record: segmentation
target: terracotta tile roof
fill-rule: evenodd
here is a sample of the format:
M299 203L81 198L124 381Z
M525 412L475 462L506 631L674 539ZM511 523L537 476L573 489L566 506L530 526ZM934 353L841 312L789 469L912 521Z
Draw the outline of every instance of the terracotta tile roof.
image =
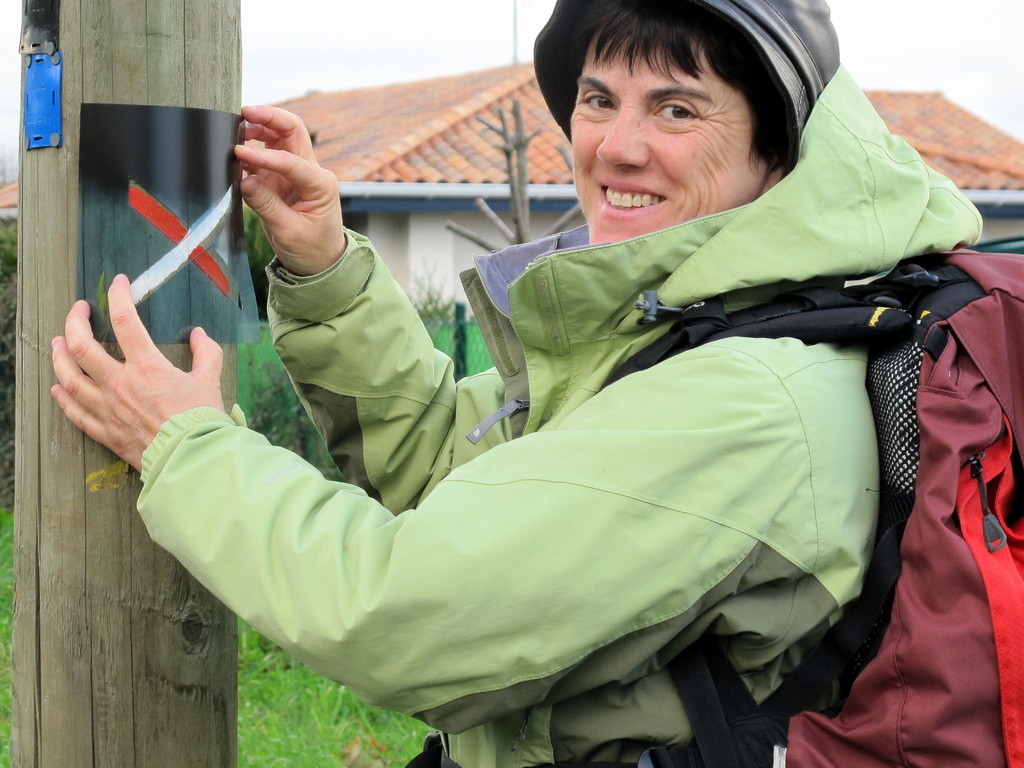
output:
M445 78L335 93L313 93L278 104L302 117L314 138L317 158L343 181L504 183L507 179L503 155L495 146L498 136L477 120L479 116L497 125L496 109L503 106L511 122L512 99L520 99L527 131L542 130L530 144L531 180L535 183L570 183L569 169L556 148L565 141L548 115L536 85L530 64L520 64Z
M530 62L458 76L336 93L312 93L279 105L300 115L316 138L316 153L322 164L334 171L341 181L502 183L507 179L504 156L495 146L497 136L477 119L497 123L496 108L510 112L512 100L518 98L523 106L527 131L540 130L529 146L530 182L568 184L572 178L559 150L568 144L546 110L533 75ZM937 93L867 92L868 97L891 129L917 148L927 162L965 189L1024 190L1024 143L1006 135Z
M18 186L17 182L13 182L0 187L0 209L18 208Z
M558 147L568 144L549 115L533 76L532 64L526 63L445 78L336 93L313 93L278 105L301 116L314 135L317 158L343 181L503 183L507 180L504 155L495 147L499 137L476 118L498 125L497 108L503 108L511 125L512 100L520 100L526 131L541 131L529 144L530 180L534 183L570 184L571 175Z
M569 184L572 178L562 154L568 144L546 110L529 62L450 77L332 93L314 92L279 104L301 116L315 138L315 151L321 163L332 170L341 181L504 183L507 178L503 153L496 148L497 135L477 118L497 124L496 108L503 108L510 115L512 100L521 101L527 131L539 131L529 145L530 181L539 184ZM933 168L949 176L962 189L1024 190L1024 142L1014 139L936 93L887 92L871 91L866 94L893 132L906 138ZM0 208L17 207L17 184L0 188Z
M891 92L869 91L866 95L894 134L900 135L914 147L931 167L948 176L962 189L991 189L1024 190L1024 143L1000 131L980 118L956 105L937 92Z

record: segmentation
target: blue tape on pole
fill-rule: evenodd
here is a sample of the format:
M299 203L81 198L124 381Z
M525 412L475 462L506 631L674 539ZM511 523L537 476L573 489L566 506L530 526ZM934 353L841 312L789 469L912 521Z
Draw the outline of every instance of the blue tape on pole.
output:
M62 146L61 82L62 78L62 55L59 51L52 55L36 54L28 56L28 65L25 82L25 100L24 127L29 149Z

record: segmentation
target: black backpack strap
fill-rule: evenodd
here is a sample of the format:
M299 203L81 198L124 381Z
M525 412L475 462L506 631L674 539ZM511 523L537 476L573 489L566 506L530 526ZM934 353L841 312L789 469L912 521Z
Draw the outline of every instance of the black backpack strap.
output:
M765 710L758 705L718 644L718 638L706 636L678 655L670 664L676 686L687 713L694 736L689 748L671 750L674 766L702 766L706 768L772 768L776 746L785 745L789 718Z
M406 768L440 768L441 764L441 759L444 753L443 744L440 734L436 732L432 732L426 736L423 749L411 761L407 763Z
M404 768L462 768L459 764L454 761L446 754L441 734L437 732L432 732L426 736L423 749Z
M881 636L880 629L886 618L901 567L899 548L905 521L900 521L888 529L878 541L859 597L847 606L843 616L828 630L820 643L811 651L762 705L763 711L788 718L811 707L812 703L822 695L855 663L859 654L874 656L874 648L865 648L867 644L876 645Z
M711 336L731 327L722 299L715 297L689 306L679 311L679 319L673 325L667 334L626 360L605 382L604 387L630 374L647 369L664 360L688 349L694 348L702 344Z
M713 297L682 308L664 307L658 303L656 291L648 291L636 307L646 312L642 324L656 322L660 314L671 314L676 320L667 334L623 363L605 382L604 387L628 375L651 367L661 361L705 343L729 337L773 338L792 337L807 343L834 342L876 342L904 334L910 326L920 323L923 333L935 319L944 318L983 293L970 276L958 267L945 263L945 254L936 254L899 265L883 277L842 288L812 287L784 293L766 303L726 314L723 297ZM922 295L926 300L919 307Z
M729 722L738 715L755 715L758 707L738 675L725 673L733 670L711 637L705 637L686 652L680 654L669 664L673 678L687 713L703 765L707 768L741 768L735 748L735 741Z
M880 305L835 289L813 288L786 294L771 302L730 313L725 312L723 299L717 297L699 302L679 311L678 318L666 334L628 359L608 377L605 387L633 373L648 369L664 360L709 342L731 337L770 338L792 337L809 344L825 342L857 342L862 343L890 338L904 333L914 321L910 315L895 306L895 301ZM878 292L870 297L879 301Z

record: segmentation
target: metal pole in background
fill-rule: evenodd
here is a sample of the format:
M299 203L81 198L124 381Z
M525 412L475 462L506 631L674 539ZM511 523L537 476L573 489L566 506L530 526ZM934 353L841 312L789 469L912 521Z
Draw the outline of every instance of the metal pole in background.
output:
M456 382L467 375L467 346L466 331L467 319L466 304L459 302L455 302L454 309L453 349L454 375Z

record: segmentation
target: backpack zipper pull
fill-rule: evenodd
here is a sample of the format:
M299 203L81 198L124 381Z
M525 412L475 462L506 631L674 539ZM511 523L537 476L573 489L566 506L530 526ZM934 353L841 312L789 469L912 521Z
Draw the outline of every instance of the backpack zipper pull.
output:
M995 552L1007 545L1007 534L1000 521L989 509L986 484L984 479L982 461L985 456L984 450L970 459L971 471L971 476L977 479L979 490L979 494L983 515L983 527L985 538L985 542L989 552Z
M466 437L471 443L475 445L479 443L490 428L503 419L511 417L520 412L529 408L529 400L517 399L506 403L503 407L493 414L485 419L472 430Z

